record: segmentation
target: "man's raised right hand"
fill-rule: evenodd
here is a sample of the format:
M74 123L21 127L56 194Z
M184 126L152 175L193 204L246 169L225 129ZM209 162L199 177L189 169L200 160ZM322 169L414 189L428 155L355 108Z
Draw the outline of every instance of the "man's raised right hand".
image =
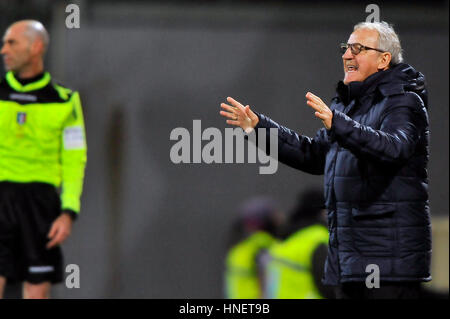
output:
M244 107L242 104L230 97L228 97L226 101L232 105L229 105L225 103L221 103L221 107L225 110L220 111L220 114L229 119L225 122L228 124L241 127L246 133L252 132L252 131L259 121L258 116L251 110L249 105Z

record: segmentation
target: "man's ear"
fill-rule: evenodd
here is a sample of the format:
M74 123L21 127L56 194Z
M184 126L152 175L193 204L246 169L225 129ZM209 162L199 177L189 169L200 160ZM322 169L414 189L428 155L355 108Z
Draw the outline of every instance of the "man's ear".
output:
M43 42L39 40L35 40L31 45L31 51L32 55L43 55L44 51L44 44Z
M385 70L389 67L392 57L391 53L389 52L384 52L380 54L378 68L380 70Z

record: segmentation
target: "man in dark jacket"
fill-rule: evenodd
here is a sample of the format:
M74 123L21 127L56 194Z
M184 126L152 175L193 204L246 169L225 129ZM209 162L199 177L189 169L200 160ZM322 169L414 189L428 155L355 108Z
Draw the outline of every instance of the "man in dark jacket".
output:
M228 118L227 123L243 128L247 132L254 128L277 128L279 161L293 167L312 174L324 174L324 185L326 206L328 210L329 246L323 282L337 287L337 298L419 298L421 281L430 281L431 233L428 194L427 164L429 155L429 136L426 93L424 76L408 64L403 63L402 51L398 37L391 26L384 22L378 23L364 22L356 25L347 42L341 45L345 78L337 85L337 94L329 108L321 99L310 92L306 94L307 104L315 110L315 116L321 119L325 127L319 130L314 138L303 136L276 123L264 115L255 112L231 98L227 99L232 106L222 103L221 115Z

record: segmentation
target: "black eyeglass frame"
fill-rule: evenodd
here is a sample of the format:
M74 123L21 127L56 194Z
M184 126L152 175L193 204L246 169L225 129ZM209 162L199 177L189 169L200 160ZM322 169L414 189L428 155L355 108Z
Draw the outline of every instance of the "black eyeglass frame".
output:
M350 46L351 53L354 55L358 55L362 50L374 50L382 53L387 52L380 49L365 46L359 43L341 43L340 46L341 53L344 54ZM358 45L357 46L357 47L354 46ZM357 52L355 51L358 50Z

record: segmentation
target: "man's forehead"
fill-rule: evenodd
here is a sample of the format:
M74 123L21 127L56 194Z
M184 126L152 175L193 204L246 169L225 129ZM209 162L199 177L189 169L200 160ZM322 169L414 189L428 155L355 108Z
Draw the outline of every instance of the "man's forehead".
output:
M24 34L25 28L21 25L12 25L6 30L3 36L3 41L5 41L9 38L16 38L20 37L25 36Z
M358 29L351 34L349 38L348 43L359 43L368 46L372 46L377 44L378 38L378 33L376 30L362 29Z
M3 42L6 42L11 36L9 32L9 30L6 30L2 38Z

